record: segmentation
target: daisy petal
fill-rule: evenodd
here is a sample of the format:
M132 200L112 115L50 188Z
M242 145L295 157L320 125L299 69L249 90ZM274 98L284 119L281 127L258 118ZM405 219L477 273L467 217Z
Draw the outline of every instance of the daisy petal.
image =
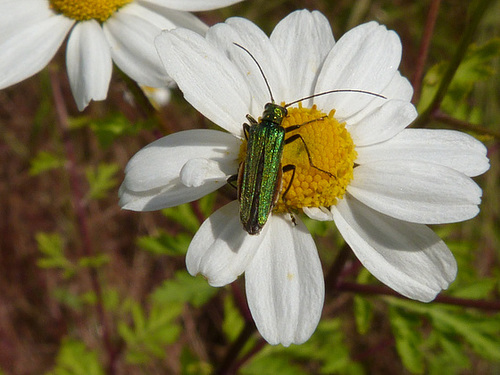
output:
M231 174L236 173L238 165L237 158L240 141L230 134L211 130L191 130L178 132L158 140L141 149L129 162L125 170L126 175L119 192L120 196L120 205L126 209L140 211L147 211L169 207L195 200L224 185ZM180 176L182 168L192 159L198 159L203 158L218 164L218 168L207 169L203 170L206 180L203 185L200 181L194 186L188 187L182 183ZM217 178L211 178L210 174L212 170L217 170ZM226 175L222 178L219 171L224 171Z
M72 92L80 112L89 104L90 100L102 100L106 99L109 84L112 72L112 63L111 56L108 45L101 27L98 22L94 20L78 22L75 26L70 35L67 46L66 57L67 70Z
M205 116L213 122L236 135L242 135L242 125L246 120L245 116L250 110L251 97L244 79L234 65L218 50L208 43L204 38L193 32L185 29L177 29L169 32L164 32L156 38L155 42L158 52L167 72L176 82L184 94L186 100Z
M0 50L4 51L0 60L0 89L13 85L37 73L45 67L55 54L61 45L74 22L74 21L62 16L51 16L40 20L28 28L19 29L7 39L0 37Z
M141 0L148 3L157 4L161 6L166 7L173 9L187 11L194 11L192 12L210 10L225 7L239 2L243 0Z
M395 218L415 223L430 224L448 223L463 221L476 216L479 211L478 205L480 204L482 192L473 180L461 173L441 165L417 161L401 160L393 160L389 162L383 161L364 164L355 168L353 179L347 190L353 196L368 206L378 211Z
M442 240L430 229L425 225L409 223L392 218L374 211L351 197L348 196L332 208L336 226L359 260L377 279L406 297L425 302L431 301L442 289L446 289L451 282L455 279L457 271L457 265L453 255Z
M267 224L268 233L261 233L265 238L246 271L245 276L247 297L250 310L260 333L272 345L281 344L285 346L303 343L312 335L320 319L324 298L324 285L322 268L312 236L308 232L304 224L298 220L295 226L281 215L272 215Z
M26 0L22 1L16 0L2 0L1 5L2 10L0 13L0 44L6 40L31 26L51 17L54 16L54 12L49 9L46 2L38 0Z
M177 27L181 27L189 29L198 33L201 35L204 35L208 29L208 26L192 13L184 11L176 10L166 7L161 2L161 4L146 2L142 2L141 5L154 12L162 16L170 22ZM168 27L169 30L173 27Z
M393 137L407 127L417 116L417 112L412 103L399 100L389 100L383 105L379 107L361 119L354 125L346 127L350 134L356 147L382 142Z
M346 33L335 45L326 59L319 75L315 92L321 92L334 89L359 89L379 94L389 85L397 71L401 58L401 43L397 34L374 22L370 22L359 26ZM321 108L336 108L336 117L342 120L346 119L362 109L374 100L379 100L372 95L357 93L336 93L315 98L315 103Z
M207 278L210 285L217 287L223 286L232 282L243 273L250 263L265 237L267 225L259 235L249 235L243 228L239 220L239 201L233 201L215 212L203 223L191 242L186 255L186 264L188 272L193 276L200 273Z
M304 213L305 214L310 218L319 221L331 221L333 220L333 216L330 210L325 207L303 207L302 209Z
M252 96L252 107L249 113L256 117L261 115L265 104L271 101L271 95L264 79L263 74L268 81L272 94L277 101L281 102L287 86L286 73L282 58L265 33L253 23L243 18L234 17L228 19L223 23L210 28L206 35L207 40L228 55L246 81ZM242 49L233 44L237 43L247 49L259 65ZM259 70L260 65L263 75Z
M407 160L413 160L439 164L456 170L470 177L478 176L489 169L489 161L486 156L487 150L483 144L470 135L461 132L450 130L424 129L405 129L399 134L385 142L371 145L366 147L356 147L357 155L356 163L361 164L378 161Z
M140 84L153 87L165 87L173 81L166 75L154 45L154 38L161 33L162 29L170 29L176 26L173 23L156 13L141 6L136 3L131 3L124 7L104 23L103 28L110 47L113 60L119 68L129 76Z
M335 43L329 22L323 14L317 11L310 12L306 10L300 10L292 13L277 24L270 37L271 42L280 53L282 60L290 63L286 65L288 77L288 88L285 98L278 98L287 102L297 100L312 93L316 84L317 74L321 67L325 58ZM302 104L306 105L307 101Z

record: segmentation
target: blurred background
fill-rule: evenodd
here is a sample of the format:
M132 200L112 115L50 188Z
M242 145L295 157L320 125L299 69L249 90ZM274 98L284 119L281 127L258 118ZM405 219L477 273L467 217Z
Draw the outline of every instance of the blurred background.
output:
M138 213L119 209L117 192L127 161L143 146L164 135L184 129L214 127L184 101L179 91L173 88L169 104L150 103L139 88L115 68L107 100L91 103L84 112L77 111L67 80L63 47L46 70L0 93L0 374L200 374L223 373L260 374L500 374L500 228L499 224L500 68L500 1L491 1L441 105L441 116L430 116L418 126L463 130L486 144L492 169L475 179L484 191L480 215L468 222L433 227L457 257L459 268L458 278L436 303L424 304L397 297L362 269L332 224L306 221L315 238L327 279L327 292L321 325L308 343L288 348L268 346L253 328L247 312L242 279L224 288L211 288L202 277L193 278L185 272L184 256L194 232L209 214L235 197L234 189L227 187L197 202L160 212ZM278 21L296 9L319 9L330 21L336 39L356 25L374 19L399 33L403 44L402 75L414 79L430 7L440 1L338 0L249 0L227 8L196 14L210 26L234 15L248 18L269 34ZM416 103L420 113L426 109L459 45L478 1L441 1L421 80L417 82L420 98ZM339 256L346 258L340 280L328 280ZM56 104L53 95L54 84L62 90L67 117Z

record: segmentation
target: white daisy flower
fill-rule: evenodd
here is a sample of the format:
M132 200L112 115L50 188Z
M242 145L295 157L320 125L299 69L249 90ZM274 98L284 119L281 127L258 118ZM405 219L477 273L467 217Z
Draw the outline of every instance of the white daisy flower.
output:
M259 235L248 235L239 221L239 203L235 201L221 208L204 222L190 244L186 260L190 274L202 273L214 287L232 283L244 271L249 307L260 333L271 344L300 344L311 336L320 318L324 297L324 284L321 264L312 237L298 217L292 222L287 211L302 212L314 219L333 221L360 261L378 279L403 295L421 301L430 301L455 278L457 267L454 257L442 240L424 224L448 223L470 219L478 213L481 191L471 178L489 169L485 146L470 136L455 131L439 130L405 129L418 116L411 102L412 86L398 71L402 48L397 34L374 22L357 26L335 43L328 21L321 13L302 10L292 13L278 24L269 38L249 20L234 17L209 29L205 38L191 31L179 29L163 33L155 42L168 74L177 82L187 100L201 113L227 131L207 130L184 131L162 138L140 150L129 162L120 192L122 208L139 211L155 210L195 200L223 186L245 158L246 143L242 127L248 113L256 119L261 115L265 104L270 101L269 92L255 62L235 42L248 49L261 66L278 103L291 101L328 90L364 90L384 97L356 92L341 92L315 97L288 109L288 115L283 122L284 127L311 122L293 131L304 139L284 145L282 165L296 165L293 181L290 172L284 172L281 194L289 188L284 202L280 199ZM314 165L322 170L312 167L304 147L306 145Z
M188 11L199 11L212 9L233 4L242 0L27 0L0 0L0 89L13 85L37 73L47 65L69 33L66 55L67 70L72 92L79 110L83 110L91 100L102 100L106 98L112 71L112 60L124 72L141 85L156 87L166 87L171 80L165 73L154 45L154 38L164 30L168 30L178 27L184 27L202 34L206 32L207 26Z

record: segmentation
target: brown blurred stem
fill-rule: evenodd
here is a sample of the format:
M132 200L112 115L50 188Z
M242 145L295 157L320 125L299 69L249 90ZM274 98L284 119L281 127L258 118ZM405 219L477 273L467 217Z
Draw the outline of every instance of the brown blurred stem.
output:
M246 321L245 325L238 337L229 348L226 354L221 362L219 366L214 373L216 375L227 375L236 373L238 367L242 365L243 362L237 362L237 360L241 351L244 347L249 339L254 333L256 328L253 321ZM258 352L261 348L260 345L257 351L254 350L257 346L252 349L252 356Z
M423 74L428 55L429 46L434 32L434 29L439 11L441 0L432 0L431 2L429 11L427 17L426 24L424 28L421 44L419 49L415 72L412 80L412 84L414 89L414 94L412 100L414 104L418 103L420 96Z
M488 135L500 140L500 131L494 130L481 125L472 123L457 119L446 114L439 110L435 110L431 118L442 123L453 126L454 129L458 129L470 132L474 132L483 135ZM498 127L493 126L494 129Z
M429 106L419 115L414 124L415 126L420 127L428 121L436 110L440 107L441 103L444 98L450 84L460 64L463 60L472 41L479 24L492 0L479 0L478 4L472 13L470 20L462 34L462 38L453 57L448 66L444 74L437 91Z
M472 308L489 311L500 311L500 300L493 300L489 301L485 300L479 300L460 298L443 295L438 295L433 302L436 303ZM337 290L343 292L351 292L357 294L381 295L392 296L407 299L395 291L387 287L378 285L360 284L349 282L339 282L336 287Z
M72 203L74 208L78 228L82 243L83 256L90 257L94 256L93 248L91 243L87 218L87 214L81 187L81 180L77 170L77 165L75 153L69 129L67 109L62 92L57 68L51 65L49 70L54 102L57 115L57 123L61 133L67 160L67 169L69 176ZM102 328L102 336L105 348L108 354L108 361L107 374L112 375L116 373L116 361L117 353L112 344L110 337L110 328L105 315L102 289L98 279L97 271L93 268L89 267L90 278L93 291L96 296L96 310L99 322Z

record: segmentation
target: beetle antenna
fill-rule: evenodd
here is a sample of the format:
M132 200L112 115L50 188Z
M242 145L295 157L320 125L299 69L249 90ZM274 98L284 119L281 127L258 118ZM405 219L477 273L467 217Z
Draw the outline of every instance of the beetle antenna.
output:
M263 77L268 90L271 98L272 103L275 103L269 83L260 65L253 55L252 55L250 51L241 45L237 43L233 42L233 44L245 51L252 59L255 62L259 69Z
M291 105L301 102L301 101L320 96L332 93L346 92L357 93L367 94L370 95L384 99L388 99L385 96L371 92L363 90L351 89L338 89L336 90L331 90L319 93L318 93L308 96L302 98L289 103L285 104L285 108L290 106Z

